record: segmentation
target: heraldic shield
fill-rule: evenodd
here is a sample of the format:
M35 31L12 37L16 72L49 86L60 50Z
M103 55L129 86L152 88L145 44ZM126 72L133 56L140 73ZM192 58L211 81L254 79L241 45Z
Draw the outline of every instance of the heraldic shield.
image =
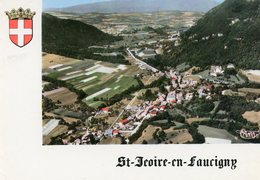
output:
M20 8L17 10L14 9L9 12L6 12L6 14L9 18L9 37L12 42L17 46L19 47L23 47L31 42L31 41L33 37L33 17L35 14L35 12L31 12L31 10L29 9L24 10L23 8Z

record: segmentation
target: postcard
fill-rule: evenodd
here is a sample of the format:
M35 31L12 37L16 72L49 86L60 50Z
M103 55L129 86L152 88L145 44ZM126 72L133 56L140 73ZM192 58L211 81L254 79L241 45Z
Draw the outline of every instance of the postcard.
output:
M7 180L56 179L71 180L106 179L128 179L139 178L152 180L160 178L167 179L177 178L188 179L256 179L260 177L257 171L260 160L260 38L260 0L254 0L69 0L38 0L34 1L2 0L0 10L0 43L1 53L0 78L1 82L0 145L0 179Z

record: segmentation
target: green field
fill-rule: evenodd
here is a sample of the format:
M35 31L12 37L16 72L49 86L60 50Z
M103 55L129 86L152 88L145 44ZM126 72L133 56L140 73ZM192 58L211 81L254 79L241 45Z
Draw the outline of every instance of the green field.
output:
M96 99L101 99L100 101L94 101L94 98L87 100L89 101L83 100L86 104L96 108L97 107L104 103L103 99L108 99L118 94L120 94L128 89L133 86L137 86L138 84L137 80L134 77L134 75L130 76L126 75L124 70L119 70L119 71L111 73L106 73L96 72L90 75L81 75L78 77L73 78L65 81L70 84L71 84L77 89L82 90L89 96L90 96L104 89L109 88L110 88L110 90L96 97L95 98ZM47 76L54 78L61 79L65 77L67 73L78 71L80 70L79 74L84 73L87 66L87 68L89 68L95 64L91 64L86 61L87 62L81 62L80 64L76 64L70 69L62 72L54 71L53 70L48 72L50 74ZM105 65L101 64L105 67L110 67L115 68L118 66L116 65ZM86 82L82 82L82 81L93 77L97 77L94 79L90 80Z
M102 77L106 75L107 74L101 73L94 73L94 74L87 76L85 75L75 78L72 79L67 81L69 83L73 85L78 89L81 89L85 91L89 86L94 85L100 82ZM87 82L82 82L82 80L84 80L88 78L95 77L95 76L98 77L94 79Z
M112 88L109 91L96 97L100 99L101 98L108 99L112 97L125 91L132 86L137 86L138 84L137 80L132 77L128 76L125 76L121 78L120 81L116 82L116 78L112 78L112 79L104 83L97 86L94 86L88 90L85 91L86 93L90 95L95 93L103 89L108 88ZM102 101L95 101L92 99L84 102L87 104L93 107L97 107L103 103Z

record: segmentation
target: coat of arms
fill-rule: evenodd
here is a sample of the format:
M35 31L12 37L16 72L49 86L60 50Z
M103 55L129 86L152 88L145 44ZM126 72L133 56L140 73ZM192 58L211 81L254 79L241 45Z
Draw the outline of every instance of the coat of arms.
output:
M33 16L37 13L30 11L32 10L28 9L24 10L23 8L20 8L17 10L14 9L9 12L5 12L9 19L9 35L10 39L15 45L19 47L23 47L29 43L32 40L33 36Z

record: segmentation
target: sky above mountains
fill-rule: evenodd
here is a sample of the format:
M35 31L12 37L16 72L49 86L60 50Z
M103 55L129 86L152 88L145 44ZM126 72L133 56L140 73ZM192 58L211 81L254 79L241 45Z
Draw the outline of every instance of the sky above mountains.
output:
M109 0L43 0L43 7L44 9L53 8L60 8L72 6L77 5L91 3L102 2L107 1L111 1Z
M108 1L112 1L110 0L43 0L43 7L44 9L55 8L61 8L77 5L91 3L101 2ZM225 0L214 0L217 2L222 2Z

